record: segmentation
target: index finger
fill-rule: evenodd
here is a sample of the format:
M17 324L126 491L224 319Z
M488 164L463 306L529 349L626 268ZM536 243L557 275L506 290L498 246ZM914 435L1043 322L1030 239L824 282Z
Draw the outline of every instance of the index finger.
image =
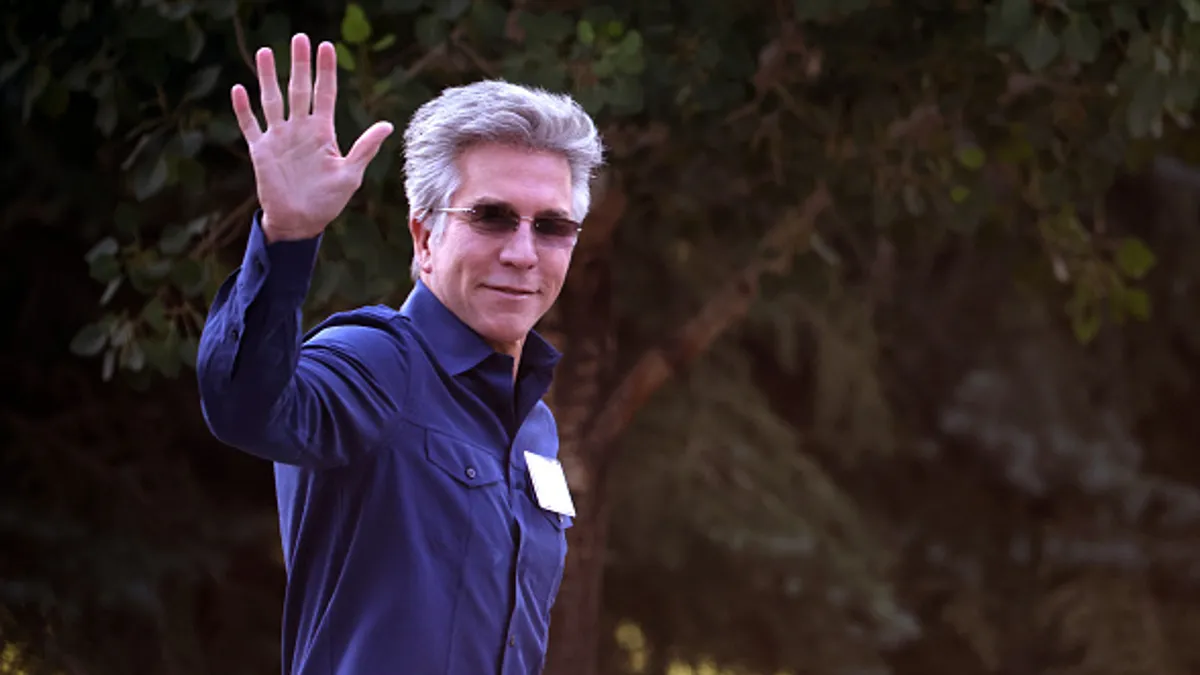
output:
M316 74L313 98L313 115L326 117L332 120L335 107L337 92L336 51L330 42L324 41L318 46L316 62Z

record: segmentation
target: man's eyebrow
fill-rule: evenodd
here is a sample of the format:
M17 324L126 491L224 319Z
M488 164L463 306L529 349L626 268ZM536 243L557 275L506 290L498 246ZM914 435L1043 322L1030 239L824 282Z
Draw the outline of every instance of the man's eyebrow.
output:
M472 203L476 205L486 205L501 206L517 210L515 206L510 202L506 200L486 194L476 198ZM571 218L569 210L557 208L547 208L539 210L535 213L535 217L546 217Z

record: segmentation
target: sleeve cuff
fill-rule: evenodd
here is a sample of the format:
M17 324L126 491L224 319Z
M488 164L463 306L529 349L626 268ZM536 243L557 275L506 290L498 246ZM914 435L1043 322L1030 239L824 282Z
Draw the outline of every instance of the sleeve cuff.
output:
M261 289L267 293L303 297L307 295L310 286L322 235L302 240L267 242L261 226L262 210L255 211L243 260L243 278L248 292L255 296Z

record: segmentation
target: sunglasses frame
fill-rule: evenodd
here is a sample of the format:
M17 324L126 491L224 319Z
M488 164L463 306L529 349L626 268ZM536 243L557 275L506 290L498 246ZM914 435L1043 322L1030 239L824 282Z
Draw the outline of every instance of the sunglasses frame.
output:
M509 215L516 218L516 227L508 230L509 234L513 233L525 221L529 221L535 234L544 241L551 242L559 241L570 242L571 247L577 242L583 225L569 218L558 216L524 216L509 204L492 202L485 202L466 207L443 207L427 209L427 213L446 213L471 214L476 217L472 220L479 221L485 220L477 212L480 208L491 207L506 210ZM574 234L562 236L549 235L539 231L537 227L537 221L543 219L562 221L570 223L574 226Z

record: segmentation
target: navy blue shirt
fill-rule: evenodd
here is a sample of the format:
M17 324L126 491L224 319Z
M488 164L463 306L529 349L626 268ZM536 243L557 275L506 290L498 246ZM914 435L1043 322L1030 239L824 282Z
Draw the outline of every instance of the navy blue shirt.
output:
M241 266L224 282L214 300L201 339L197 366L203 413L212 433L224 443L273 463L287 582L282 621L282 672L295 675L464 675L540 673L544 662L551 608L562 576L570 518L538 507L523 452L557 457L556 420L543 401L559 354L534 332L526 342L515 382L512 357L494 351L419 282L400 310L377 306L336 314L302 335L302 304L309 287L320 240L266 243L256 216Z

